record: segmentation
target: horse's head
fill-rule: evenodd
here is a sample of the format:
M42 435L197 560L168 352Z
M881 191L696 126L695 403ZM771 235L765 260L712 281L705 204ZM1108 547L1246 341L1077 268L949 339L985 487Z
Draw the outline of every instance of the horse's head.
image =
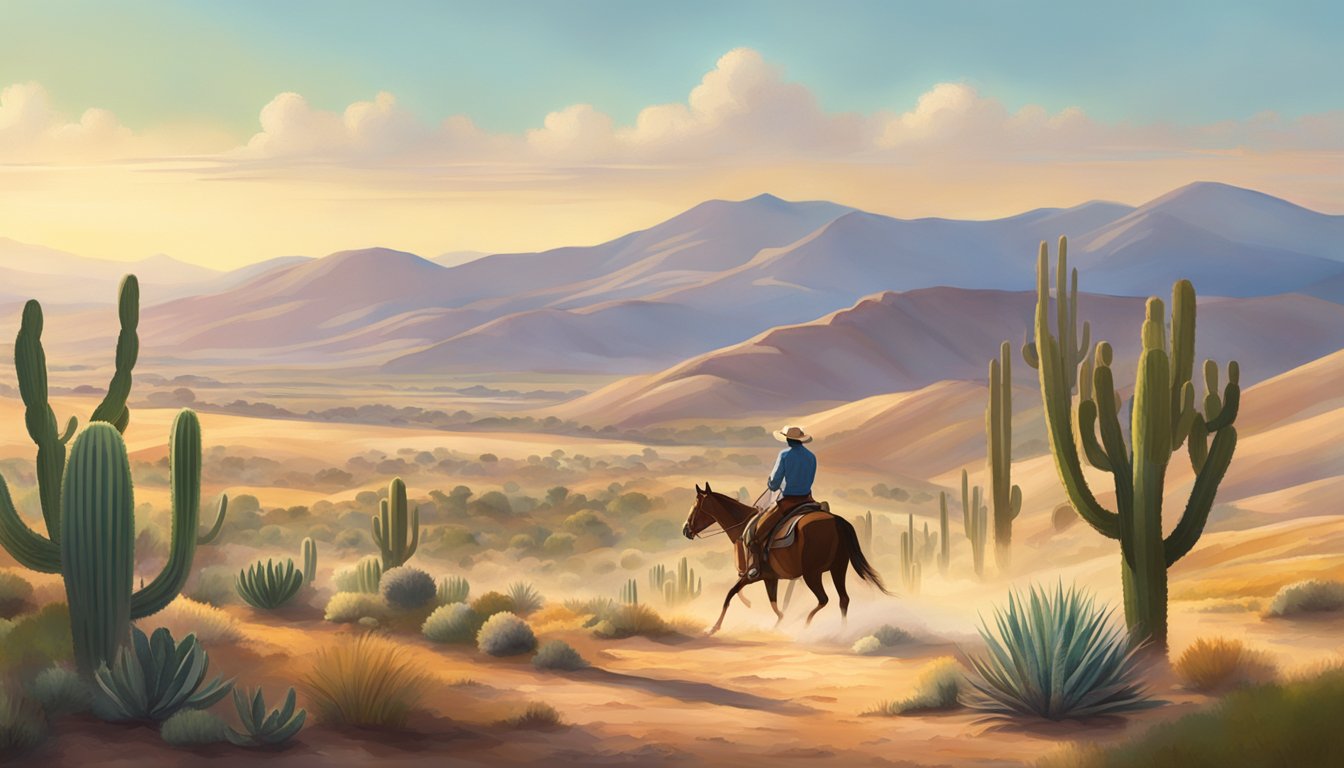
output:
M707 500L711 498L712 491L707 481L703 490L697 484L696 489L697 496L696 501L690 511L682 532L686 538L691 539L710 526L717 522L715 517L705 509Z

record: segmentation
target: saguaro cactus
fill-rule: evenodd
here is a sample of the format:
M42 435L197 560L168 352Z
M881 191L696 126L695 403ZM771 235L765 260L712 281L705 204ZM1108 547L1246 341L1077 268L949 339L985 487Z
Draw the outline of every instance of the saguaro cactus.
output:
M1011 562L1012 522L1020 513L1022 501L1021 488L1011 483L1012 416L1011 363L1010 344L1005 341L1001 346L999 359L991 360L989 367L989 400L986 411L987 462L990 475L990 493L994 522L996 563L1001 573L1009 570Z
M188 577L196 546L199 515L201 444L199 421L193 411L183 410L173 423L169 446L171 471L172 529L168 561L160 574L141 590L132 592L134 563L134 501L128 456L120 433L109 423L93 422L74 441L63 479L60 543L34 533L16 514L4 483L0 480L0 530L5 532L0 541L22 565L55 565L49 572L61 572L65 581L77 666L88 677L102 664L110 661L129 636L130 621L156 613L176 597Z
M950 540L948 511L946 493L940 491L939 495L940 513L940 549L938 557L938 567L941 575L946 576L950 561Z
M628 605L638 605L638 592L637 581L634 579L628 579L626 583L621 588L619 596L619 602Z
M1076 435L1090 464L1113 475L1116 511L1103 508L1086 482L1076 444L1067 363L1050 322L1049 304L1050 288L1048 249L1042 242L1037 267L1036 345L1047 430L1056 467L1070 504L1097 531L1120 542L1122 579L1126 619L1132 632L1165 650L1167 635L1167 569L1190 550L1201 535L1219 485L1231 461L1237 437L1234 425L1239 405L1239 371L1236 361L1228 363L1228 383L1221 396L1218 392L1218 368L1212 360L1205 363L1203 413L1196 409L1192 382L1196 308L1194 287L1185 279L1173 284L1170 339L1166 334L1163 302L1154 296L1148 300L1141 333L1142 347L1131 410L1131 445L1126 447L1119 418L1120 402L1111 371L1112 351L1106 341L1097 344L1090 392L1080 384ZM1169 536L1163 537L1162 508L1165 473L1172 454L1185 441L1196 479L1181 519ZM1057 283L1066 276L1067 241L1060 237ZM1057 305L1057 324L1068 322L1069 308Z
M302 574L305 583L311 586L315 585L315 580L317 564L317 545L311 537L306 537L301 544L303 561Z
M976 576L983 576L985 551L987 535L987 511L982 502L982 492L980 486L970 487L967 470L962 471L962 481L963 531L972 544L973 565Z
M913 515L909 515L908 522L908 530L901 533L901 542L900 559L902 580L907 592L913 595L919 593L921 578L921 567L919 553L916 543L913 521Z
M865 551L872 552L873 533L874 529L872 512L869 510L862 516L855 519L854 523L861 547Z
M389 483L388 498L380 501L380 515L372 517L373 539L380 549L383 571L404 565L416 551L418 544L419 526L418 509L412 511L408 517L406 485L398 476Z

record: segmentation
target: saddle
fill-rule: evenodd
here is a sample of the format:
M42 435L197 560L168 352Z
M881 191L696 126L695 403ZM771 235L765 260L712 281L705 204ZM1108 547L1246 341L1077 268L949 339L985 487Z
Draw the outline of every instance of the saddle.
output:
M829 503L825 501L815 502L816 501L802 504L792 509L778 520L767 534L768 549L783 549L792 546L796 540L797 526L805 515L816 512L830 512ZM750 540L755 540L757 535L756 524L763 513L759 513L751 521L748 526Z

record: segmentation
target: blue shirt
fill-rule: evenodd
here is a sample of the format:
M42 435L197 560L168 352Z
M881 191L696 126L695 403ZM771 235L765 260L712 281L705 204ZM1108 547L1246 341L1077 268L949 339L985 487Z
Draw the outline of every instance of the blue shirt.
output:
M768 488L773 491L783 490L783 496L805 496L810 494L816 473L817 461L815 455L804 446L800 444L781 451L768 482Z

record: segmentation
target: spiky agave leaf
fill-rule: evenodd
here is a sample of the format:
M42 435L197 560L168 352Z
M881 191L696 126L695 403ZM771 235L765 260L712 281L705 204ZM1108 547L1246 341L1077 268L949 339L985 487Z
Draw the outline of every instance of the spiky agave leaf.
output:
M296 694L294 688L290 686L283 705L267 714L263 691L260 686L250 698L237 688L233 692L234 704L245 733L230 729L227 736L230 742L240 746L275 746L288 741L302 729L306 719L306 710L296 710Z
M1010 593L1006 609L995 608L993 626L982 617L980 631L988 653L970 659L976 674L968 678L972 691L966 703L970 707L995 714L1036 716L1054 720L1080 718L1139 710L1160 704L1150 699L1142 681L1138 655L1141 646L1112 623L1113 609L1097 607L1092 596L1074 586L1066 591L1061 582L1052 593L1033 586L1025 596L1019 592Z
M137 627L132 626L130 645L120 649L111 666L103 665L95 672L95 679L104 696L98 708L108 719L119 720L162 721L183 709L204 709L221 700L232 688L232 682L217 678L203 685L208 668L208 655L192 633L176 644L167 628L159 628L149 638Z
M268 559L264 564L259 560L248 568L240 571L236 584L238 594L252 606L264 610L274 610L284 605L298 593L303 583L302 571L297 571L291 558L280 564Z

